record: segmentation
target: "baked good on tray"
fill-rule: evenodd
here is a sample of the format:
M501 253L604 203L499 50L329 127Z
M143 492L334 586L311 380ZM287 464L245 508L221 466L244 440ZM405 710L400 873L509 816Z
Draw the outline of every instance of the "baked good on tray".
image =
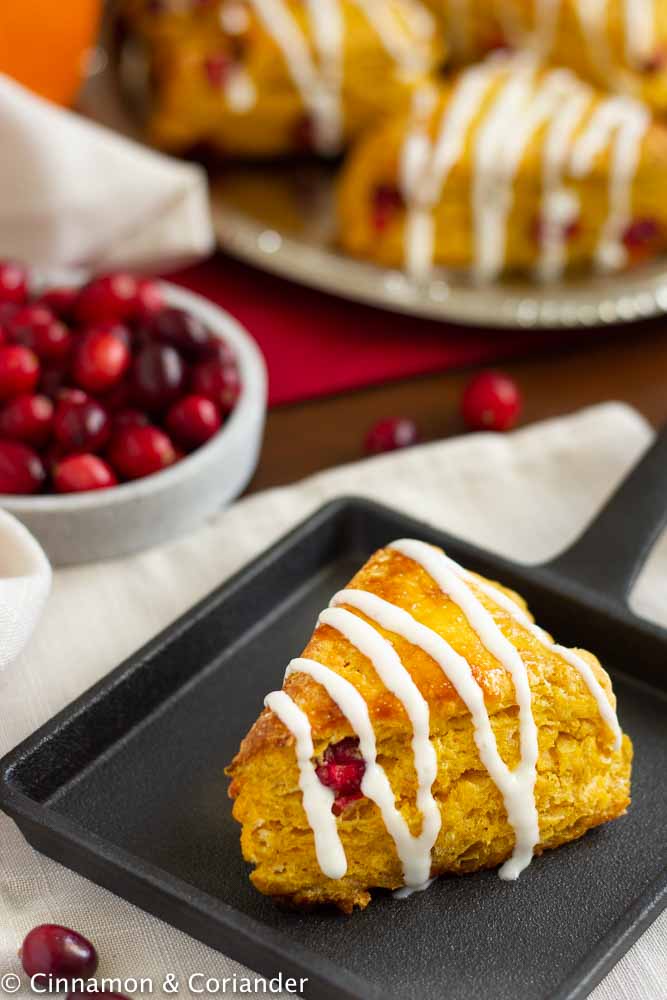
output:
M302 656L289 663L282 691L273 692L228 770L244 858L255 866L251 879L260 892L301 907L331 903L346 912L368 905L371 889L424 888L432 877L446 873L460 874L501 865L500 876L514 880L536 854L580 837L586 830L622 815L629 804L632 746L618 725L610 679L591 652L562 648L534 624L521 597L462 568L437 548L416 540L402 540L376 552L324 611Z
M124 11L135 31L143 37L150 64L152 106L148 135L159 147L176 152L203 146L225 156L265 157L312 151L327 155L339 152L347 140L381 115L405 107L415 86L429 76L444 56L443 38L434 18L420 0L214 0L205 3L141 0L128 0Z
M662 252L667 239L667 206L662 195L667 164L667 128L653 119L645 105L629 97L599 93L564 69L541 69L530 54L496 54L462 71L441 88L430 85L417 90L411 110L377 126L361 139L344 166L339 188L339 239L347 252L391 266L405 265L416 278L427 277L433 264L469 269L478 280L491 280L508 271L528 271L543 279L558 279L565 269L590 264L603 271L616 271Z
M491 49L504 46L516 49L531 48L549 62L571 68L602 89L640 97L657 110L667 110L667 4L662 0L429 0L432 9L445 17L448 37L455 61L472 62Z

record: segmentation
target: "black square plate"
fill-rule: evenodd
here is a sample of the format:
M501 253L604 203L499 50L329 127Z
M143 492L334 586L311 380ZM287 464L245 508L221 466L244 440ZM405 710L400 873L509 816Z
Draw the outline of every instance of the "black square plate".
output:
M328 504L73 704L0 763L0 804L37 849L262 973L307 978L306 997L396 1000L410 994L423 1000L583 998L665 904L667 845L667 633L631 615L623 600L631 578L664 517L667 450L664 439L656 446L587 533L571 550L547 567L527 567L493 556L389 509L355 498ZM517 883L503 883L494 872L436 881L429 891L401 901L380 893L366 911L347 917L328 912L304 915L281 911L252 888L239 848L239 828L232 818L223 771L261 707L264 693L281 685L285 664L304 647L318 613L377 546L408 535L441 544L456 560L522 591L542 625L555 631L560 641L595 649L613 674L622 723L636 747L632 806L627 816L535 861ZM618 528L632 511L627 532Z

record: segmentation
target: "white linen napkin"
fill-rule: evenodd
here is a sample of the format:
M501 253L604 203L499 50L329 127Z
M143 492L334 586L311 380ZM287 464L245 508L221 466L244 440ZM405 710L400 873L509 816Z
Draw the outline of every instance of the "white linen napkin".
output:
M30 637L44 607L51 585L51 567L43 551L28 529L9 513L0 510L0 672L20 654Z
M123 267L169 268L210 252L214 243L208 203L206 174L200 167L166 157L36 96L10 78L0 75L0 246L0 258L9 258L44 267L88 268L95 270Z
M361 494L387 503L491 549L531 562L549 558L577 536L650 442L653 432L637 413L619 404L607 404L504 436L476 435L416 448L325 472L294 486L269 491L241 501L193 535L162 548L119 561L55 572L53 597L27 651L0 678L0 753L8 750L197 600L327 499L343 494ZM0 971L21 972L15 952L25 932L41 921L71 925L95 940L102 958L98 976L151 976L161 983L164 972L175 972L183 996L192 996L184 984L195 971L216 977L247 975L241 966L32 851L8 818L0 817ZM594 991L594 1000L654 1000L664 996L667 979L667 915L661 917ZM667 624L667 537L657 547L636 588L633 603L637 611ZM26 983L15 996L30 996ZM220 706L221 727L229 706Z

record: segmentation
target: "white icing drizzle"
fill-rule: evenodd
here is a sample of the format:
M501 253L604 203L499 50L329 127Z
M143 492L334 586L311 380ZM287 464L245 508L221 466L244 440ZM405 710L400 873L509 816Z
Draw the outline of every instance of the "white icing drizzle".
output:
M536 65L531 59L518 61L516 71L510 73L496 97L481 126L475 142L472 194L475 237L474 276L480 281L492 281L503 270L506 248L507 223L513 200L514 179L527 144L536 129L554 110L558 96L552 83L553 75L549 74L533 98Z
M332 92L312 59L307 40L283 0L252 0L253 5L264 26L274 39L282 52L293 81L299 92L305 107L312 115L314 127L314 138L317 149L324 154L337 151L340 141L340 112L338 95ZM331 29L331 22L322 19L318 21L317 40L322 45L323 35ZM308 8L311 13L318 0L309 0ZM337 0L320 0L328 6L337 4ZM329 51L328 37L324 47Z
M639 160L641 144L650 123L650 112L641 104L627 97L615 97L601 103L594 112L586 130L579 138L572 151L571 168L574 177L584 177L592 168L597 156L602 153L614 136L611 160L609 184L609 211L602 230L596 254L596 261L600 269L607 271L618 269L626 263L627 252L623 243L623 233L631 218L631 205L632 186Z
M220 11L220 25L225 32L233 36L240 35L244 33L248 28L250 23L247 8L238 0L229 0L222 7Z
M432 787L437 775L437 757L430 739L430 716L428 704L422 695L391 644L370 625L344 608L332 607L322 612L318 621L337 630L369 660L386 688L399 700L409 718L413 731L412 746L417 783L416 803L422 815L422 829L418 838L414 838L409 850L415 855L411 863L415 876L405 880L408 885L417 886L425 882L430 875L430 854L439 832L441 824L440 811L432 793Z
M384 769L377 763L375 735L365 700L350 682L321 663L305 658L298 658L290 662L286 672L286 677L296 672L304 673L323 686L346 718L359 738L359 748L365 764L365 770L361 784L361 792L379 807L385 827L394 841L399 858L402 864L405 883L411 887L421 886L430 876L430 852L435 840L430 831L428 836L413 837L403 816L396 808L394 794Z
M542 205L541 209L540 254L537 266L538 277L545 282L557 280L563 273L567 259L566 251L568 226L578 218L580 207L576 194L564 186L564 174L575 131L580 124L592 100L592 91L578 84L571 76L572 93L565 99L554 116L545 138L542 174Z
M338 153L342 143L343 115L341 95L344 69L344 20L341 0L306 0L309 25L312 32L316 53L314 58L307 38L285 0L249 0L263 24L281 51L293 82L313 122L315 147L322 154ZM428 68L430 57L430 41L435 29L433 19L417 0L404 0L403 12L404 21L399 20L397 9L386 4L386 0L354 0L375 31L381 43L400 68L411 76Z
M428 67L428 45L434 29L433 21L425 9L421 9L414 1L405 5L404 14L407 15L410 27L410 35L406 34L404 26L398 18L395 6L387 4L387 0L356 0L357 4L375 30L386 51L407 74L423 73Z
M516 834L513 855L500 869L500 877L513 881L530 862L539 839L539 821L535 800L535 789L538 742L527 669L519 653L474 591L479 590L549 650L573 666L580 674L597 704L602 718L614 734L617 751L621 743L621 729L608 697L590 665L579 654L554 643L546 632L534 624L520 606L497 587L474 576L434 546L404 538L389 547L420 565L460 610L483 645L512 677L519 714L520 762L512 771L501 758L480 684L476 680L469 662L435 631L419 622L407 611L367 591L348 589L337 592L317 623L336 629L369 660L384 685L400 701L411 723L414 764L417 777L417 805L423 818L420 833L413 837L396 801L385 771L378 763L375 735L366 702L356 686L324 664L302 657L291 661L284 677L303 672L323 686L356 733L365 768L360 791L377 805L402 863L406 889L397 893L401 899L430 885L431 854L441 826L440 810L431 790L437 776L437 758L430 737L429 706L393 646L365 618L423 650L442 670L469 711L480 758L502 796L510 825ZM268 694L265 702L294 736L304 808L314 834L317 859L323 874L336 880L346 875L347 863L332 809L334 794L317 779L310 720L285 691ZM364 619L346 609L358 610Z
M435 210L452 171L470 141L473 167L471 194L474 235L473 272L480 282L494 280L505 267L508 222L513 203L516 176L530 142L546 128L542 143L542 216L539 230L540 252L537 269L541 277L552 281L561 275L567 262L566 246L568 225L578 217L577 193L565 187L568 175L580 180L592 171L596 156L611 147L608 215L602 227L595 259L598 267L608 270L621 267L627 259L622 235L632 216L632 188L639 161L641 144L650 122L650 112L640 103L624 96L601 100L589 116L595 93L567 70L555 70L536 77L537 63L529 54L511 58L496 55L462 73L437 122L435 138L431 138L433 112L438 102L432 88L421 89L415 96L411 121L401 154L399 184L407 207L404 246L406 268L415 280L423 281L432 270L435 246Z
M534 0L535 6L535 15L533 35L533 43L537 53L544 57L548 56L553 48L560 11L561 0Z
M275 691L265 697L265 705L275 713L295 738L300 787L302 792L304 809L314 836L317 860L323 874L332 879L341 879L347 872L347 863L332 809L335 795L318 780L312 760L314 753L310 724L306 715L284 691Z
M625 17L624 21L625 31L625 51L627 62L631 68L641 68L652 55L655 44L655 25L654 0L625 0Z
M450 568L463 579L471 583L511 616L519 625L528 631L549 651L563 658L580 673L589 691L595 700L601 717L614 735L615 749L621 748L622 732L615 712L602 685L597 678L590 664L575 651L554 643L547 632L535 624L521 607L508 595L492 584L475 577L452 559L443 554Z
M427 653L441 668L470 712L473 724L475 741L483 763L503 797L510 824L515 831L516 843L513 856L500 870L500 877L514 879L531 860L533 848L540 836L533 795L534 780L530 766L511 772L500 755L484 700L483 691L475 679L468 661L437 633L419 622L406 611L368 592L348 589L337 593L332 601L333 606L346 605L355 608L387 630L401 636Z
M501 868L501 876L513 880L530 863L534 847L539 840L539 826L534 794L538 753L538 734L532 711L531 694L526 666L517 650L504 635L492 616L467 585L448 565L441 551L420 541L405 539L392 543L391 548L418 563L461 610L484 646L504 667L512 676L519 713L520 762L512 773L513 787L509 796L500 785L505 798L509 820L515 831L516 843L512 858Z
M483 64L464 72L441 118L437 138L432 143L428 131L428 125L436 100L436 93L433 87L426 87L416 92L413 102L413 121L402 151L400 185L407 207L405 255L406 267L415 280L424 280L431 270L434 253L434 227L433 210L451 170L463 153L467 134L473 121L479 112L481 101L498 74L498 62L489 60Z
M240 114L246 113L255 105L257 96L255 87L251 77L243 67L239 66L233 69L225 85L225 96L231 111Z

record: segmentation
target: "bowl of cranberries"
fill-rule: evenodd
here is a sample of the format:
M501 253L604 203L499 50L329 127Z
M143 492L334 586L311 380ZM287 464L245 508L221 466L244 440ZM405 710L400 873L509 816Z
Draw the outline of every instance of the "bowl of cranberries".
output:
M266 374L263 359L253 340L230 315L208 301L175 285L125 273L104 274L80 285L38 285L20 265L0 261L0 505L20 518L42 543L54 565L64 565L114 557L155 545L187 530L237 496L250 479L257 462L266 412Z

